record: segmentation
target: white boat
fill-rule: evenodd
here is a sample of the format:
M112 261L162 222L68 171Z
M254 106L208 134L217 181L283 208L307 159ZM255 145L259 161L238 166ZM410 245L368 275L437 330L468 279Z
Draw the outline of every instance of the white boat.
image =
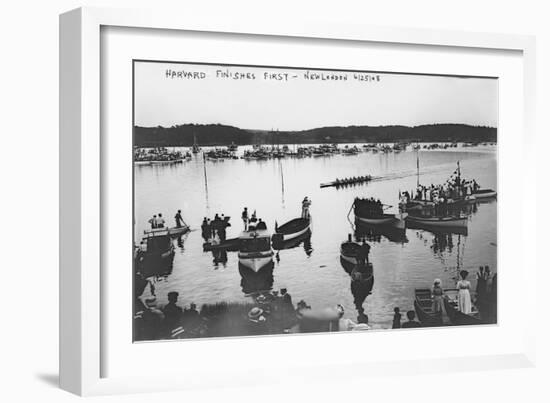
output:
M184 225L180 227L160 228L145 230L144 233L145 235L152 234L159 234L166 233L166 235L169 235L173 237L177 237L178 236L186 233L190 231L190 230L189 226L185 225Z
M271 247L271 234L266 230L258 230L255 229L242 232L239 238L239 250L238 255L240 264L256 272L271 262L274 255L274 253Z
M462 215L460 216L431 217L426 217L409 215L406 219L408 223L409 222L416 224L423 225L431 227L446 228L467 228L467 217Z
M383 214L379 216L364 217L359 215L356 212L355 215L356 219L361 223L369 225L390 226L394 228L403 229L405 228L405 219L408 215L407 213L391 214Z
M296 218L282 225L276 227L275 232L283 237L282 241L288 241L299 237L307 232L310 228L310 219L302 218Z
M475 196L475 199L481 199L488 198L492 198L497 196L497 192L491 189L478 189L478 190L474 192L473 196Z

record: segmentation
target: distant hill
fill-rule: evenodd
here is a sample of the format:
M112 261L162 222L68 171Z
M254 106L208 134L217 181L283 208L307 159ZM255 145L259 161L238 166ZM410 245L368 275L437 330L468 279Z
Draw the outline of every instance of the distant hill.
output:
M215 124L203 125L185 124L169 127L134 127L134 137L135 145L140 147L153 146L192 146L195 137L199 145L227 145L234 143L238 145L253 144L271 144L354 143L408 141L417 142L492 142L497 140L497 128L459 124L438 124L415 126L371 126L323 127L300 131L278 131L274 132L258 130L243 129L227 125Z

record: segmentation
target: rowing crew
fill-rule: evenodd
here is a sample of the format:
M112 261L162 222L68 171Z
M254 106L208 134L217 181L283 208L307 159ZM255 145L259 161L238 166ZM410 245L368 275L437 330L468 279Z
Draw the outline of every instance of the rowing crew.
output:
M356 183L369 181L371 180L371 176L369 175L365 175L367 176L362 176L349 178L341 179L337 179L333 182L337 185L343 185Z

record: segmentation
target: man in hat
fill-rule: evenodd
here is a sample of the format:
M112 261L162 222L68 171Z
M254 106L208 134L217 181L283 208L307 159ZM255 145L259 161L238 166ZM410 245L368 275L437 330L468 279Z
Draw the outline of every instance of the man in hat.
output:
M165 323L168 328L171 329L178 326L179 322L181 319L183 311L180 306L176 305L179 296L179 292L172 291L168 293L168 303L162 310L165 316Z
M264 310L258 307L253 307L248 313L249 333L253 335L264 334L266 329L266 321L267 323L266 317L262 314L264 314Z
M286 288L281 288L280 291L280 293L283 303L291 307L293 306L292 301L291 295L289 294L288 293Z

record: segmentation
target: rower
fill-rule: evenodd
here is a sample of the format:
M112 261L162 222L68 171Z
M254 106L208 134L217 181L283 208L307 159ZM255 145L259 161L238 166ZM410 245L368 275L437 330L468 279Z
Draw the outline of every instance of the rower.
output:
M175 216L176 226L177 228L181 228L183 226L184 222L181 214L181 210L178 210L176 215Z

